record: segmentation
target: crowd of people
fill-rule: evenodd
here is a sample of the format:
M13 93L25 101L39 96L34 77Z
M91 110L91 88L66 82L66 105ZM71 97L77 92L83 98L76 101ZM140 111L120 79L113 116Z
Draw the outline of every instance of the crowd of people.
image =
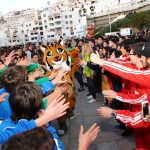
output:
M132 131L135 136L136 150L150 150L150 121L149 104L150 106L149 95L150 81L149 76L150 72L149 68L150 64L150 30L148 29L126 37L120 35L112 36L103 36L96 39L86 40L78 39L74 38L64 41L64 45L67 49L69 51L74 48L80 49L80 58L76 64L80 66L75 76L80 86L77 90L81 93L87 86L88 90L87 97L89 105L99 100L95 97L99 94L104 96L104 106L96 110L101 117L108 118L113 118L120 124L115 127L124 129L123 136L128 134ZM2 150L9 150L20 149L24 150L31 149L47 150L56 149L65 149L57 134L56 130L50 122L66 114L69 104L66 100L63 94L66 89L64 85L66 81L63 80L64 75L68 72L60 68L57 72L53 71L50 76L44 76L47 71L46 67L42 62L42 55L38 47L29 42L26 46L4 47L0 49L0 117L1 121L0 126L0 142ZM79 150L86 150L90 144L95 140L99 132L99 127L97 124L93 124L88 130L88 131L84 133L84 127L81 125L79 136Z
M110 36L108 37L104 36L94 40L83 41L79 41L79 45L82 46L82 56L79 62L83 69L82 74L86 79L88 88L87 99L89 99L88 103L96 102L96 94L99 93L104 95L104 106L97 110L98 114L102 117L107 118L113 118L120 124L114 127L125 130L121 135L126 136L133 132L135 137L136 150L150 150L150 125L149 88L149 81L150 50L150 30L148 29L132 35L123 37L118 34L117 36ZM81 87L77 90L81 91L84 90L84 82L79 80L77 76L77 79Z

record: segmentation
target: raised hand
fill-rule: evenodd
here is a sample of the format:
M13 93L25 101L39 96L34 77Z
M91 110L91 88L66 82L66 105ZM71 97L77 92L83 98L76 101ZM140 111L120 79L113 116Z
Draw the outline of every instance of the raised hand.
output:
M15 54L15 51L14 51L10 52L10 54L6 57L6 61L3 63L8 66L13 59Z
M66 86L64 85L62 86L57 86L54 91L54 92L45 97L48 101L48 105L50 105L53 101L53 100L57 98L57 96L61 95L62 93L66 91Z
M103 91L102 92L104 96L104 97L111 98L116 98L117 94L118 93L112 90L105 90Z
M53 70L50 75L51 76L48 76L50 80L54 79L54 77L55 79L58 74L58 71L54 70Z
M102 107L99 109L97 109L98 112L101 117L106 118L111 118L113 116L111 115L114 111L114 110L108 107Z
M87 62L81 59L78 59L76 63L76 64L80 66L88 64L87 63Z
M104 60L100 59L99 53L96 51L96 55L95 53L92 53L90 57L91 61L92 62L101 66L103 66L104 62Z
M69 107L69 103L64 103L66 102L66 98L65 100L64 96L60 95L58 97L57 95L57 99L56 97L53 102L49 105L48 106L44 113L43 112L42 116L35 120L35 122L37 126L41 126L46 124L51 121L56 119L66 114L66 111Z
M82 124L80 128L79 139L79 149L77 150L87 150L89 146L96 138L97 137L100 130L100 128L96 123L94 124L84 133L84 128Z
M67 82L66 80L62 80L62 79L67 73L65 70L61 69L58 71L58 74L54 80L51 81L55 84L63 84Z
M26 66L30 65L31 61L30 63L29 59L25 58L24 60L22 57L22 59L18 61L16 65Z
M4 93L0 95L0 102L1 102L5 101L5 97L9 94L8 93Z

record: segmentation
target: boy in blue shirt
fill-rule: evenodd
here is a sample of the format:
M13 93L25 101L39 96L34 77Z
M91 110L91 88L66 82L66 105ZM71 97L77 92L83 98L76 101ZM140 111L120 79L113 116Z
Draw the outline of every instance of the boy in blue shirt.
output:
M9 102L12 109L12 113L11 118L3 121L0 125L0 130L3 131L10 128L14 128L18 123L19 122L23 119L29 120L34 119L38 117L38 113L40 109L42 102L42 93L40 87L34 83L30 82L28 82L17 86L11 93L10 95ZM54 149L55 150L60 149L58 150L63 150L64 148L62 143L60 142L56 133L56 130L50 125L48 125L47 130L51 133L53 138L55 141L56 145Z

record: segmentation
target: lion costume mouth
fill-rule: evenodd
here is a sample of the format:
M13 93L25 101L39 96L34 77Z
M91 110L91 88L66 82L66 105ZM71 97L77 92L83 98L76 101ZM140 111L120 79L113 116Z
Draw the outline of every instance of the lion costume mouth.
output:
M63 57L60 59L58 59L54 61L51 61L56 65L60 65L63 61Z
M58 59L53 60L56 62L58 62L62 59L60 58Z

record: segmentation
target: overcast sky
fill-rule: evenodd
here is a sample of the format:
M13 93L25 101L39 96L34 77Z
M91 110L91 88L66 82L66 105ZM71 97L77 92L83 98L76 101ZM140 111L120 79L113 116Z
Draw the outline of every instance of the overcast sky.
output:
M47 6L48 6L47 3L48 1L52 3L56 1L57 0L0 0L0 10L2 13L3 14L7 13L13 10L19 10L29 8L41 8Z

